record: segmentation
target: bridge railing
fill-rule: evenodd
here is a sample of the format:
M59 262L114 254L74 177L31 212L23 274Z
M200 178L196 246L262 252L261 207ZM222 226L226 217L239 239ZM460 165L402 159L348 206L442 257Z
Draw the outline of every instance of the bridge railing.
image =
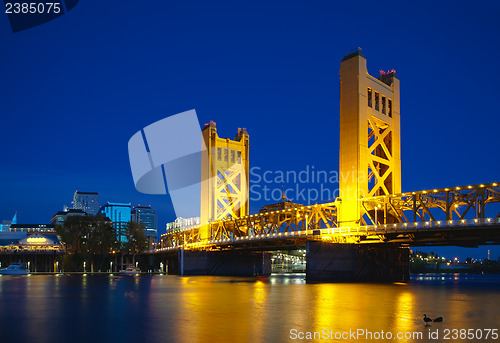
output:
M480 226L487 225L500 224L500 218L488 218L480 219L476 218L474 219L466 219L446 220L428 221L420 222L402 223L388 224L376 225L362 226L368 231L385 231L389 229L423 229L434 228L453 227L453 228L465 226Z
M500 218L485 218L484 220L478 219L466 219L442 221L434 221L407 223L402 223L378 225L350 227L338 227L286 232L259 234L251 234L244 236L217 239L175 244L171 246L158 249L159 251L183 248L200 248L215 245L223 245L256 241L286 239L311 237L312 238L331 237L336 235L353 236L353 237L371 234L399 231L431 230L434 229L465 227L492 225L500 225Z
M178 230L161 236L161 249L191 245L213 245L250 240L277 239L324 235L325 234L344 236L340 241L348 241L347 236L359 236L363 234L403 230L414 230L451 227L455 228L496 224L500 224L500 213L494 218L485 218L487 204L500 204L500 186L496 183L471 186L447 188L397 194L386 196L378 196L360 199L361 218L359 227L340 227L336 217L342 202L335 202L297 207L250 215L238 218L220 220L204 225L200 225L184 230ZM201 230L208 234L200 235Z

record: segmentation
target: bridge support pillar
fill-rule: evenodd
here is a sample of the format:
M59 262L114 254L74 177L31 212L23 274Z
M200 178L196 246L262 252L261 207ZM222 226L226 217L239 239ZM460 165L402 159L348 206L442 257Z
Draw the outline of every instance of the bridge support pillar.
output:
M409 281L409 248L392 245L372 244L336 244L313 241L308 241L307 247L306 282L384 282Z
M179 275L206 275L229 276L240 276L271 275L271 253L265 252L231 251L199 251L179 250L177 259L173 260L169 259L169 273L175 273Z

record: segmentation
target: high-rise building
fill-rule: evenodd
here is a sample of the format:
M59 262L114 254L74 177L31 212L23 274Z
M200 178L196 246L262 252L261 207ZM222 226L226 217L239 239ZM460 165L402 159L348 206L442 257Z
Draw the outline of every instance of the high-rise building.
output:
M156 210L151 208L151 206L143 206L139 205L132 208L131 214L131 220L140 223L144 224L145 226L144 232L146 236L151 237L156 244L157 240L157 217Z
M87 192L75 191L73 201L73 208L81 210L87 213L87 214L96 215L99 213L100 206L99 205L99 197L97 192Z
M113 228L116 230L117 238L120 243L124 243L128 241L128 238L125 230L128 224L131 220L131 203L113 203L109 202L101 207L100 211L107 217L112 221Z

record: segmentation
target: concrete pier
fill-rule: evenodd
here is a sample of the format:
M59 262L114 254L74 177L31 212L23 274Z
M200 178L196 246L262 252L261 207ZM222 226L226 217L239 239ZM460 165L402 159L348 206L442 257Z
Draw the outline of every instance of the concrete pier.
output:
M378 244L335 244L316 241L308 241L307 246L306 281L314 283L315 282L387 282L408 281L410 273L409 270L409 248L394 245Z
M169 256L167 262L169 274L188 275L206 275L229 276L240 276L271 275L271 253L267 252L231 251L201 251L179 250L176 256Z

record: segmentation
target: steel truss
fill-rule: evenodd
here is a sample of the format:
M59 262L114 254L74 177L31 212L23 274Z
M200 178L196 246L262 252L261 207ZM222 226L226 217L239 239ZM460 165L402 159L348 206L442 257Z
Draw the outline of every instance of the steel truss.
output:
M364 198L359 200L361 209L361 216L356 227L338 227L337 222L338 202L333 202L255 214L233 219L221 220L208 224L210 236L205 240L200 239L201 225L164 234L161 239L160 250L181 247L203 249L211 249L216 246L259 240L282 240L301 237L311 239L328 236L329 241L341 243L354 243L373 242L374 240L387 241L387 235L405 231L410 237L415 230L434 228L454 229L459 226L476 226L492 224L500 224L500 211L493 217L486 218L486 205L500 202L500 186L496 183L438 189Z

